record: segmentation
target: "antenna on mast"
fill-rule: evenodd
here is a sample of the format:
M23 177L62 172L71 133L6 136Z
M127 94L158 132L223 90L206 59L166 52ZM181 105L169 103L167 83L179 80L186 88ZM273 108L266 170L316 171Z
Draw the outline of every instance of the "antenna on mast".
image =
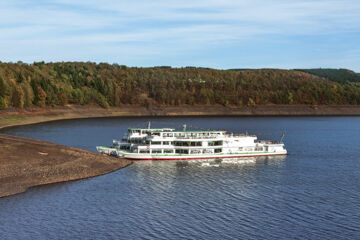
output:
M282 142L283 139L285 135L284 131L281 136L280 142Z
M152 128L151 127L151 122L149 120L148 125L148 129Z

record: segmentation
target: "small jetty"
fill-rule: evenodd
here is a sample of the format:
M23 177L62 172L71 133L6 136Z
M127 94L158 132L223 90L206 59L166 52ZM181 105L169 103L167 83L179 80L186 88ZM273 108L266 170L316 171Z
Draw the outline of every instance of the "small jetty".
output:
M30 187L54 183L70 181L98 176L112 172L131 164L131 161L95 153L58 144L27 138L4 134L0 134L0 197L4 197L24 192Z

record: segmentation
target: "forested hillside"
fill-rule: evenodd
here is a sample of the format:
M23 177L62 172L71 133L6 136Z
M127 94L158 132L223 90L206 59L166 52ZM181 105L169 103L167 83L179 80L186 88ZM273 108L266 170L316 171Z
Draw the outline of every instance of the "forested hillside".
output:
M329 79L329 80L341 83L352 82L360 82L360 74L359 74L347 69L327 69L319 68L317 69L298 69L298 71L302 71L308 73L321 77Z
M249 106L271 104L360 104L360 84L353 82L334 82L302 71L266 69L252 70L218 70L203 68L188 67L184 68L159 67L147 68L131 68L114 64L73 62L49 63L39 62L33 64L15 63L0 63L0 109L12 107L20 108L34 106L51 106L71 104L96 104L103 107L127 105L129 104L146 106L155 105L211 105L220 104L226 106Z

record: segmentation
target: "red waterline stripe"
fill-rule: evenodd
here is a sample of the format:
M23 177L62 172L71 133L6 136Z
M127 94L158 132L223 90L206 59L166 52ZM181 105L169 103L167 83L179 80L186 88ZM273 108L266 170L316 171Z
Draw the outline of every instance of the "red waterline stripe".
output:
M273 156L288 155L286 154L270 154L272 155L266 154L268 155L249 155L243 156L245 155L237 156L233 156L223 157L219 156L213 157L208 157L184 158L143 158L139 159L133 158L126 158L128 159L136 161L153 160L164 160L168 161L175 160L187 160L204 159L208 159L225 158L233 158L250 157L254 157L269 156Z

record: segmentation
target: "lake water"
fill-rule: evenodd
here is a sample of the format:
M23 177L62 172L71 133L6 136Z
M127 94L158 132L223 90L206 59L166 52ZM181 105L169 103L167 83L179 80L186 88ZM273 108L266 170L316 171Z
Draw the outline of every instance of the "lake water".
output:
M0 239L360 239L360 117L189 117L167 118L120 118L69 120L10 128L2 131L12 134L40 139L94 151L96 145L110 145L113 139L119 139L128 127L144 127L149 119L154 127L180 127L186 122L188 129L223 129L233 133L246 132L257 135L259 139L279 140L283 131L286 135L284 141L289 153L287 157L219 161L165 162L137 162L128 167L112 173L86 180L35 187L22 194L0 199Z

